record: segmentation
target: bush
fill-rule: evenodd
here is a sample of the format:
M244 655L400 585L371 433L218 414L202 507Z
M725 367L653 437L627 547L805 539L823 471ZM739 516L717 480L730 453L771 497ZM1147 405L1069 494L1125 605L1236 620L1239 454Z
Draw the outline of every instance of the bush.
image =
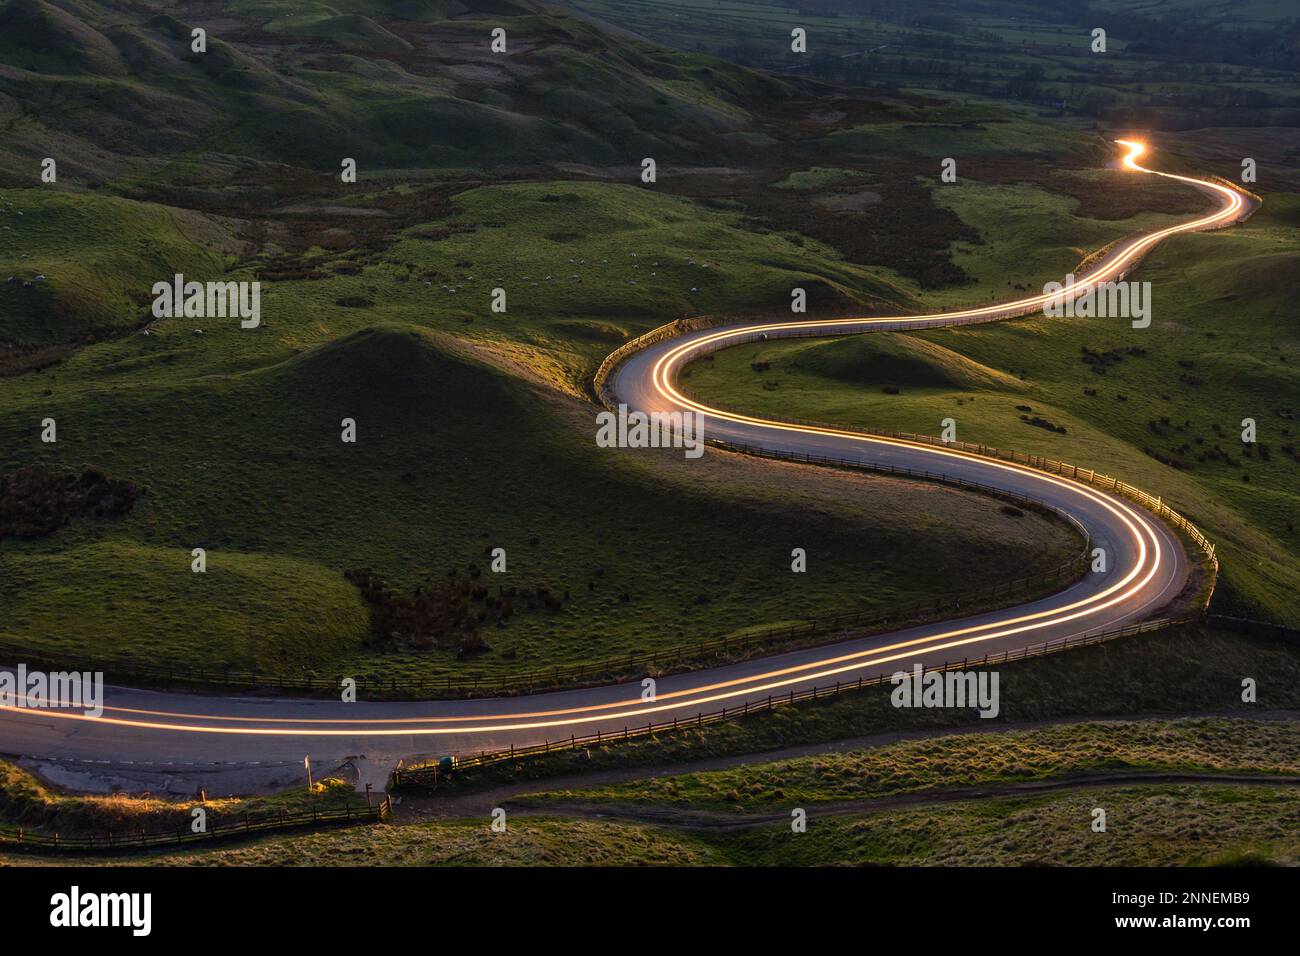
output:
M127 482L109 478L95 468L86 468L80 474L31 466L20 470L11 476L0 476L0 537L29 538L51 533L76 516L116 517L130 513L140 492Z

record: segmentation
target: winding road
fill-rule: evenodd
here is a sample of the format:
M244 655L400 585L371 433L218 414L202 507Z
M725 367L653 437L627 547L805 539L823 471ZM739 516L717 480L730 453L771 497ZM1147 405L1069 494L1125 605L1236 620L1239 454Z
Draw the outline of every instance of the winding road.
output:
M198 785L232 792L300 778L304 754L319 768L354 760L363 779L380 785L400 758L517 746L697 714L807 688L910 668L914 662L931 665L1109 629L1150 617L1167 607L1187 584L1192 564L1179 538L1167 525L1128 500L1058 475L952 448L833 429L768 421L703 405L678 391L675 374L694 357L762 336L833 335L997 320L1038 311L1051 296L1041 295L985 308L920 316L805 321L706 329L659 342L635 353L617 368L611 382L614 393L633 410L692 411L706 416L706 437L773 452L817 455L877 466L936 472L1044 501L1073 518L1108 555L1108 571L1089 574L1062 592L1013 608L660 679L654 701L643 701L637 683L500 699L391 703L206 696L109 687L103 716L9 706L0 721L0 749L56 782L88 790L150 789L192 793ZM1175 179L1203 191L1217 203L1212 214L1117 243L1094 261L1073 290L1077 296L1096 283L1120 280L1154 245L1175 234L1232 225L1253 212L1253 200L1227 185L1148 169L1138 164L1143 145L1120 140L1128 151L1121 161L1128 171Z

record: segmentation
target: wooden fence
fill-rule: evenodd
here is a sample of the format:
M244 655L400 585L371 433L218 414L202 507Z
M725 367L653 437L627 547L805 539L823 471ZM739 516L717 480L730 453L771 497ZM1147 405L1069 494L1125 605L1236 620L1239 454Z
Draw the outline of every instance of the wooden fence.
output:
M153 849L176 849L288 830L376 823L388 820L392 812L391 798L387 796L375 806L356 806L291 813L261 814L219 824L199 833L192 832L188 825L171 829L106 831L100 834L79 834L74 836L10 826L0 828L0 849L12 851L85 853L123 852Z
M798 690L708 712L699 712L695 716L634 725L629 724L620 729L558 739L539 744L455 757L454 768L455 773L526 759L703 726L722 721L734 720L804 701L822 699L847 692L890 683L892 672ZM1197 614L1182 617L1159 619L1105 631L1048 641L998 653L946 662L942 665L925 669L925 673L994 666L1107 642L1118 638L1151 632L1202 621L1204 616ZM444 772L437 762L395 769L390 778L390 789L436 787Z

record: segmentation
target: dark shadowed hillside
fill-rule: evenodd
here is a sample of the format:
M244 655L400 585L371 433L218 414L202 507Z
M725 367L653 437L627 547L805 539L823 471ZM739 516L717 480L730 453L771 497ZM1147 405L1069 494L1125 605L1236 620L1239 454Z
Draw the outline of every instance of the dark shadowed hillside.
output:
M443 3L358 0L330 5L286 2L164 3L10 0L0 7L0 118L6 130L4 150L14 162L45 156L53 139L71 146L70 169L103 171L101 153L150 164L167 155L202 150L334 170L344 155L372 165L490 165L501 162L635 164L658 149L682 158L715 161L742 154L755 123L750 110L767 99L785 95L793 84L701 56L681 54L600 31L582 20L526 2ZM506 30L506 54L489 49L493 28ZM207 52L191 51L191 32L206 30Z

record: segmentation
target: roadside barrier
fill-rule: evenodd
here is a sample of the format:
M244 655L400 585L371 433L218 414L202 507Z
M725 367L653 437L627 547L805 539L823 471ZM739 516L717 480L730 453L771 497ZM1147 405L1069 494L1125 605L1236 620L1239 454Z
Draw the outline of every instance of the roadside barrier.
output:
M297 829L380 823L390 818L392 813L391 797L386 796L376 806L350 807L251 816L246 813L242 819L218 824L201 833L191 832L187 824L174 829L132 832L128 830L71 836L7 825L0 826L0 850L46 853L125 852L153 849L174 849Z
M518 747L455 757L451 774L589 747L699 727L723 721L730 721L808 700L818 700L857 690L891 683L892 672L808 688L707 712L699 712L695 716L624 726L621 730L605 731L579 736L575 735L524 747ZM1166 618L1130 625L1120 628L1033 644L1017 649L944 663L940 666L924 669L924 674L993 666L1104 643L1123 637L1153 632L1203 621L1203 615L1196 614L1175 618ZM390 776L390 789L436 787L449 771L435 763L396 768Z

